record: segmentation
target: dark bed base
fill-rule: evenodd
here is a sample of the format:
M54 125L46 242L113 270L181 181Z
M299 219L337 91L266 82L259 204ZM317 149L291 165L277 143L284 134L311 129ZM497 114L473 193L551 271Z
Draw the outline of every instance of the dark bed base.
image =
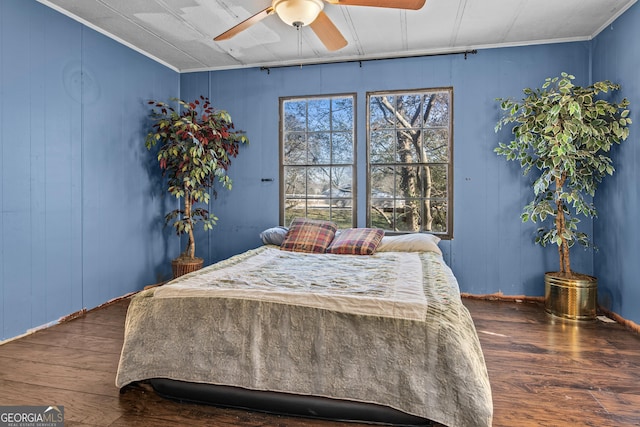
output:
M167 379L156 378L150 380L151 385L160 396L174 400L218 406L244 409L283 415L351 422L360 422L400 426L421 426L425 427L439 425L423 418L411 415L388 407L374 404L312 396L307 396L276 392L251 390L237 387L185 382Z

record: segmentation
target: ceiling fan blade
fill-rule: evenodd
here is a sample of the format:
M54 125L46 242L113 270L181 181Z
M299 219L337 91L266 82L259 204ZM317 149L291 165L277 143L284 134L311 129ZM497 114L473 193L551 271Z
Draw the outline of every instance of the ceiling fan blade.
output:
M214 41L218 41L225 40L229 39L265 18L273 13L274 13L274 7L270 6L258 13L248 18L240 23L214 38Z
M309 26L329 51L333 51L338 50L346 46L347 42L339 30L326 14L322 10L318 16Z
M421 9L427 0L324 0L327 2L333 4L349 6L363 6L387 8L391 8L415 10Z

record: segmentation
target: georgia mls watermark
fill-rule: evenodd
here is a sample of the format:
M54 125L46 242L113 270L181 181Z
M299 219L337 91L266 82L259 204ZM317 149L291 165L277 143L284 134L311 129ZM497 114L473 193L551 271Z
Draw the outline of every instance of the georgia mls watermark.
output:
M0 427L64 427L64 406L0 406Z

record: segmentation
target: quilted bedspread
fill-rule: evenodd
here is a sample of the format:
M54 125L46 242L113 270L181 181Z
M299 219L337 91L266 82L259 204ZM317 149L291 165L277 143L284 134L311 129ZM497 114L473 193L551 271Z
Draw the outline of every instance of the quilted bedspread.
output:
M408 253L378 253L372 256L322 255L297 290L294 284L297 276L292 271L304 269L304 254L288 253L281 260L279 250L266 246L239 255L178 279L164 286L143 291L133 297L127 314L124 343L116 379L118 388L139 380L162 378L360 401L384 405L449 426L491 426L492 398L486 367L475 328L467 309L462 305L455 277L440 255L432 252ZM415 274L420 274L419 287L421 295L412 297L415 286L401 287L403 280L414 281ZM320 284L320 277L332 277L335 285ZM357 306L359 302L370 308L351 312L346 308ZM299 303L305 295L319 303ZM347 276L355 279L352 286L343 282ZM348 275L336 275L335 270L346 270ZM267 296L271 287L277 298Z
M240 262L219 265L213 268L201 270L185 278L178 278L172 285L160 288L154 294L154 298L197 297L219 297L251 299L320 308L348 313L394 317L421 320L426 316L427 302L422 287L422 264L418 253L380 253L376 256L352 256L282 251L273 246L247 252Z

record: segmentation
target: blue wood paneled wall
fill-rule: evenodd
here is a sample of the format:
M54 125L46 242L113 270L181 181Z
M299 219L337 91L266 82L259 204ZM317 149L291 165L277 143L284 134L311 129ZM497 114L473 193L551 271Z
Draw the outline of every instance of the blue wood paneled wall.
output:
M543 272L558 268L555 248L541 248L533 244L536 225L520 223L520 211L531 196L530 178L523 178L518 165L497 157L492 151L500 139L506 141L510 134L495 135L494 126L500 114L496 97L522 97L522 88L541 85L545 78L566 70L577 75L581 83L587 83L590 77L590 42L485 50L470 56L445 56L271 69L269 73L254 68L182 75L183 96L208 92L215 105L228 110L238 126L248 132L250 144L234 162L229 172L234 181L232 192L221 192L211 206L220 218L219 225L209 237L208 246L202 245L200 255L212 262L259 244L258 235L261 229L278 224L278 149L278 97L357 92L358 194L366 195L366 93L370 91L452 86L454 91L454 240L441 242L446 258L453 269L463 291L478 294L502 292L509 295L543 295ZM593 273L592 252L575 251L573 263L576 269L588 274ZM365 200L362 196L358 203L358 224L365 225ZM587 220L582 226L591 232L591 223ZM262 178L274 178L274 182L262 182Z
M0 340L10 338L84 308L91 308L144 286L168 274L166 264L179 250L173 238L168 238L157 218L165 212L164 203L171 203L155 191L152 182L157 179L157 171L149 169L149 154L143 144L147 111L145 100L179 95L179 74L31 0L0 0Z
M595 199L600 216L594 223L594 232L599 250L595 255L594 269L599 281L599 302L605 307L621 315L625 318L640 324L640 224L640 133L640 56L636 41L640 39L640 5L636 4L601 33L594 41L593 58L593 81L608 79L621 84L622 90L618 93L631 101L631 117L634 122L631 128L630 138L613 152L616 173L611 177L606 178Z

